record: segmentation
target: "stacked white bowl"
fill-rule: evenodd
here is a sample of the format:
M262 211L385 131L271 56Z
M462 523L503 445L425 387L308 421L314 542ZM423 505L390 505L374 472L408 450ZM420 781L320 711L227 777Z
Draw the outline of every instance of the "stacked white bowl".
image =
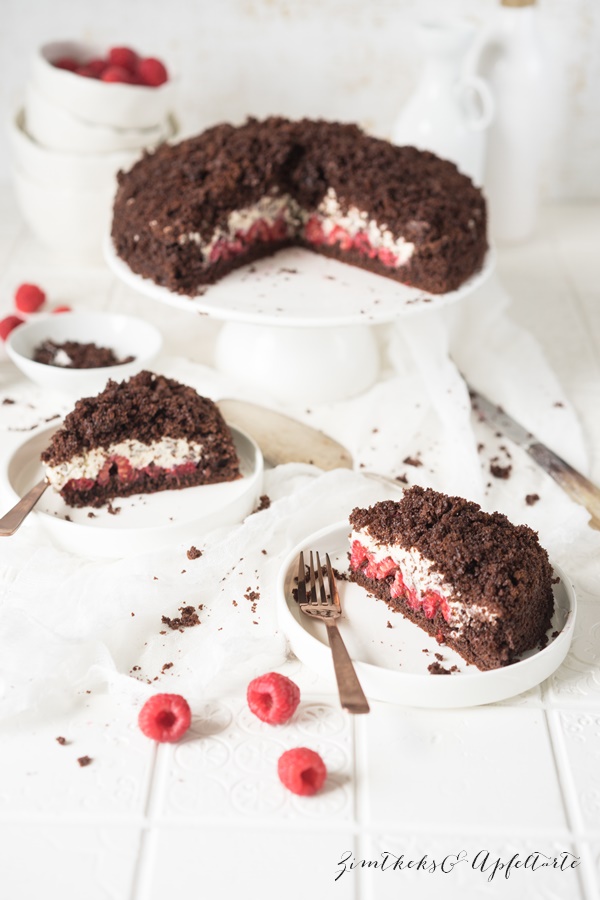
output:
M23 216L38 239L50 248L70 255L95 259L101 257L103 241L110 228L111 212L118 171L130 168L142 152L176 136L177 126L174 111L174 84L172 79L157 87L135 84L107 82L86 77L53 64L66 56L84 63L104 55L97 47L75 42L54 42L43 46L34 53L23 105L8 123L12 149L14 186Z

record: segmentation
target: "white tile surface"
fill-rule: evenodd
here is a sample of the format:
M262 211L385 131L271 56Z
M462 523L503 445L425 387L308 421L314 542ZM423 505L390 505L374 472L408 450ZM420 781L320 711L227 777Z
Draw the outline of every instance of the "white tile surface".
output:
M139 900L258 897L262 900L333 897L355 900L503 897L511 900L600 900L600 566L590 565L586 548L570 547L568 556L581 591L575 640L563 666L543 685L501 704L465 711L420 711L376 703L369 720L351 721L340 709L330 687L293 659L284 670L302 686L303 702L288 726L265 727L248 712L240 694L195 707L192 732L178 745L157 748L136 730L136 704L102 694L83 695L70 715L43 713L0 726L0 897L15 900L46 896L53 900ZM526 246L500 249L500 273L514 300L511 316L536 335L581 418L588 441L593 475L600 481L600 279L596 207L571 205L546 211L537 238ZM217 325L151 304L114 282L102 266L87 268L53 258L23 232L9 192L2 192L0 208L0 309L3 315L12 303L12 292L18 281L43 279L55 301L140 312L162 325L174 350L209 361ZM536 849L553 855L569 849L583 860L577 871L514 871L508 880L495 875L493 882L467 864L451 873L392 872L360 867L334 880L345 852L358 861L378 858L382 850L438 856L465 848L472 859L481 848L504 860ZM315 798L298 798L283 789L273 769L281 751L302 744L321 751L330 772L325 790ZM19 396L20 385L6 364L0 367L0 396ZM40 397L13 425L23 427L38 422L49 401ZM76 758L87 754L94 762L82 769ZM65 747L55 742L59 734L70 740Z
M515 825L515 806L519 807L519 826L524 829L541 828L563 828L566 824L556 778L549 736L543 711L536 709L489 707L470 710L439 710L432 714L426 711L401 709L376 703L364 732L363 756L359 753L359 776L367 820L371 827L384 823L397 827L406 822L419 831L427 831L434 819L438 829L458 830L477 820L496 830L509 830ZM410 775L407 779L407 759Z

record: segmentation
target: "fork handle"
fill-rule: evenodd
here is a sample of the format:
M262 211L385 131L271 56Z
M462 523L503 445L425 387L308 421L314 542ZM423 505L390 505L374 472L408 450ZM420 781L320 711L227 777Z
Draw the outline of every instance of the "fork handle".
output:
M0 519L0 537L10 536L15 533L26 517L32 510L48 486L48 482L45 479L38 482L20 501Z
M353 664L338 628L336 620L328 617L324 619L327 626L327 634L331 650L340 699L342 707L354 714L368 713L370 710L368 702L358 680Z

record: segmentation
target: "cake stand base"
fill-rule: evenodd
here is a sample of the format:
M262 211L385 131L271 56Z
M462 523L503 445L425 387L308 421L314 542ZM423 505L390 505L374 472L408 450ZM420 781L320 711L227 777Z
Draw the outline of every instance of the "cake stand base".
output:
M380 366L379 350L372 327L360 325L339 327L293 327L225 322L219 334L215 351L215 363L218 370L239 382L265 392L278 399L297 403L338 401L350 398L368 389L378 378Z

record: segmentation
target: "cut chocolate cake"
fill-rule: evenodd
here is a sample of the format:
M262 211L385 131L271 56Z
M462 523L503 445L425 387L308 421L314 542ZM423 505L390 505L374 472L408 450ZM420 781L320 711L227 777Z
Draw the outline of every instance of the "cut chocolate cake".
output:
M453 291L481 268L487 247L485 202L480 190L450 162L411 147L400 147L365 134L355 125L303 119L296 122L274 116L261 122L253 119L238 127L223 123L176 145L164 145L139 160L128 173L120 173L112 224L112 238L116 252L134 272L174 291L192 296L237 267L291 245L301 246L433 293Z
M351 532L350 578L442 642L454 649L467 661L484 670L505 666L517 660L521 654L545 643L553 612L552 570L545 550L540 546L536 533L525 525L515 526L501 513L487 514L475 503L416 486L406 490L400 502L386 500L366 509L355 508L350 516Z
M49 482L71 507L101 506L113 498L234 480L240 477L238 458L230 430L213 401L198 394L193 388L163 376L144 371L123 382L109 381L104 391L97 396L79 400L41 456Z

